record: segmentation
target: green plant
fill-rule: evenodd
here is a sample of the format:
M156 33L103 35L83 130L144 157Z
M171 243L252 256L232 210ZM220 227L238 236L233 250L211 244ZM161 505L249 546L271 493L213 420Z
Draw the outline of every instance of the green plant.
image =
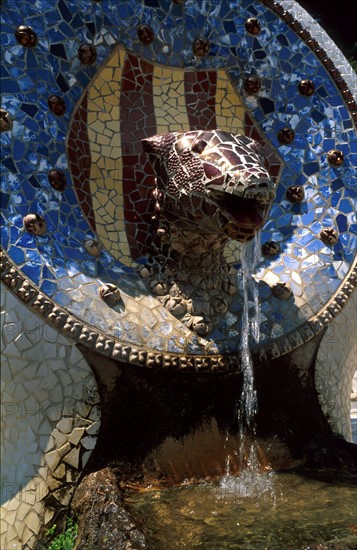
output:
M73 518L67 518L66 523L66 529L64 532L57 535L44 550L72 550L74 546L77 537L78 531L78 524L74 522ZM58 526L54 525L47 531L46 535L51 537L55 535L56 527Z

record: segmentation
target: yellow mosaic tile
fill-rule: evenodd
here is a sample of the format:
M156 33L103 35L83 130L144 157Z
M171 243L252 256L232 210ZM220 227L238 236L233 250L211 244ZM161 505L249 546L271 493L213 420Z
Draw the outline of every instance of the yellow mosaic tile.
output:
M190 129L188 117L185 106L184 73L182 70L159 67L155 67L153 77L153 100L158 134L171 131L187 131Z
M242 100L237 94L229 80L225 71L218 71L217 74L216 97L216 117L217 127L235 134L244 134L244 121L245 109Z
M124 49L118 48L105 66L98 74L88 92L88 131L91 153L90 187L95 215L97 234L105 248L127 265L132 265L129 255L126 234L124 230L124 221L122 187L122 153L120 135L120 111L119 107L121 75L125 57Z
M236 241L229 240L226 245L224 251L224 258L225 256L227 262L230 263L236 263L239 261L241 252L242 244Z

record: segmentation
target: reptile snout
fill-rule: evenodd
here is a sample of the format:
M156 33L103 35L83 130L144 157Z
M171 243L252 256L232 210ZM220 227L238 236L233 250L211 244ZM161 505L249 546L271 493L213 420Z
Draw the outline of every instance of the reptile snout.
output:
M243 242L251 239L261 226L266 218L269 208L275 196L275 186L264 163L259 144L246 136L235 135L219 130L163 134L142 140L144 150L148 152L157 175L157 186L164 198L163 202L162 215L168 214L168 221L175 222L183 228L195 227L197 231L202 233L213 232L222 233L232 238Z

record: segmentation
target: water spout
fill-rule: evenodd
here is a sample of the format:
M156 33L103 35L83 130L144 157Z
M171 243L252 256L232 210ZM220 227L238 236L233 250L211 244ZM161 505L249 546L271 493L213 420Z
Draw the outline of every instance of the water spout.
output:
M254 383L253 365L249 345L250 336L252 335L255 341L259 341L260 333L260 307L257 286L254 281L253 276L260 252L260 233L257 233L254 239L243 247L241 256L242 268L243 311L240 349L242 370L243 374L243 383L238 415L240 428L249 430L251 432L255 433L255 417L257 410L257 398ZM249 299L251 295L253 298L253 310L251 313L250 303Z
M242 495L250 496L256 492L260 493L266 490L272 490L271 468L265 458L261 456L261 450L256 440L257 393L255 387L253 365L250 349L250 343L253 338L258 343L260 336L260 309L258 289L253 277L259 257L261 248L260 241L260 232L255 238L243 247L241 258L241 284L243 299L242 328L241 332L240 353L243 380L240 398L237 404L237 410L239 434L239 448L235 453L239 460L241 471L239 478L231 474L232 455L227 455L225 474L220 481L220 488L228 492L236 491Z

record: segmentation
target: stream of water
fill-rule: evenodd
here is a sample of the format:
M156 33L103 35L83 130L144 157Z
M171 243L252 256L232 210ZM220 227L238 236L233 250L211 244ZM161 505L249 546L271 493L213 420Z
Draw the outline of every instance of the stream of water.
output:
M252 337L258 343L260 336L260 309L258 289L253 277L261 251L261 245L260 232L254 239L241 248L241 272L239 276L241 280L241 289L243 301L243 308L241 324L240 358L243 377L243 381L240 398L237 402L237 412L239 428L239 435L240 445L236 452L239 457L239 462L242 466L246 483L255 484L257 476L261 474L255 438L255 419L257 411L257 398L254 381L253 365L250 350L250 341ZM231 458L228 454L225 475L221 481L222 487L233 485L238 481L230 475L230 464Z
M260 331L260 306L258 298L257 286L254 281L253 276L260 252L260 232L256 237L242 248L241 259L242 283L243 305L240 351L243 376L243 382L240 400L238 406L238 412L240 424L243 429L247 429L254 431L255 416L257 411L257 400L254 382L253 366L249 346L250 335L254 337L255 341L259 341ZM251 306L251 302L253 305L253 312Z

